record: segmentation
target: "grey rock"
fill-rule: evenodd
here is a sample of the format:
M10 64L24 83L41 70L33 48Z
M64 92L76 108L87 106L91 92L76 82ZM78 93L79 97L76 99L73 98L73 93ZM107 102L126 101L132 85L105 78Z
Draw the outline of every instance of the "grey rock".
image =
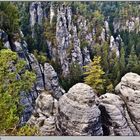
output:
M55 122L55 118L57 106L57 100L52 97L51 95L46 92L42 92L38 97L36 100L35 108L33 113L31 117L30 118L27 123L31 125L33 125L37 127L40 131L41 135L55 135L56 129Z
M103 28L101 33L101 37L100 35L102 41L104 42L106 38L105 39L106 33L104 28Z
M33 71L35 72L36 76L36 82L35 86L36 84L36 89L39 91L43 91L44 89L44 83L43 79L42 72L41 68L37 60L33 54L28 54L30 64Z
M110 38L110 47L111 51L115 51L116 52L116 56L119 57L119 47L118 49L119 46L118 41L117 43L112 35Z
M56 134L56 128L55 121L55 117L52 116L50 117L46 119L45 118L44 124L40 129L41 134L45 136L55 136Z
M53 18L55 14L53 5L51 3L50 10L50 25L52 22Z
M34 32L34 26L36 23L40 25L42 25L43 15L43 10L41 6L41 2L32 2L30 5L29 9L30 17L30 24L32 31L32 36L33 38L35 33Z
M11 49L10 44L8 39L8 35L2 30L0 28L0 40L2 40L2 42L5 48L10 49Z
M108 34L110 30L109 28L109 24L107 20L104 22L105 29Z
M130 17L129 21L128 19L126 20L122 23L121 20L117 19L114 19L113 23L114 31L114 32L119 31L127 30L128 32L135 31L136 31L137 34L140 30L140 18L138 17Z
M54 109L56 105L56 101L51 95L44 92L40 94L36 100L36 104L37 108L39 108L43 115L47 117L51 116L51 115L56 113L56 109L55 111Z
M83 60L84 58L83 62L83 65L87 65L91 62L90 53L87 47L84 47L82 53L83 55Z
M24 108L22 112L22 115L20 119L20 125L23 125L28 121L32 114L34 108L34 104L36 99L38 95L37 91L36 93L34 86L31 91L29 93L21 92L20 95L20 103Z
M73 26L73 41L74 45L73 43L74 47L73 51L71 55L72 55L72 62L76 62L77 63L82 67L83 66L83 62L82 53L80 47L80 40L78 38L77 34L77 30L76 26Z
M129 72L131 73L128 73L124 76L122 77L121 82L117 85L115 89L116 91L116 93L118 93L124 101L126 105L127 109L129 115L133 125L134 125L136 129L139 133L140 135L140 76L137 74L133 73Z
M125 108L124 106L125 104L121 98L117 95L109 93L107 93L105 94L100 96L100 102L99 107L101 111L102 117L102 122L104 126L104 130L103 128L105 134L103 135L113 135L126 136L133 135L133 133L128 123L126 118L125 117ZM112 132L111 130L112 128Z
M69 65L67 53L66 51L69 46L69 36L70 38L69 34L67 24L68 21L66 17L66 11L68 9L62 6L58 8L57 11L57 17L56 32L56 38L57 42L58 56L59 57L62 70L64 76L66 76L69 72ZM68 18L70 16L69 14Z
M47 90L51 93L54 98L59 99L65 92L60 86L58 81L58 77L57 74L53 68L49 63L45 63L44 66L44 72L45 86L46 90Z
M100 111L97 106L96 107L95 100L96 96L92 89L92 88L87 85L82 83L77 83L79 84L74 85L70 90L59 99L58 111L57 120L57 128L59 131L59 135L67 135L71 136L78 135L101 135L103 134L100 120Z

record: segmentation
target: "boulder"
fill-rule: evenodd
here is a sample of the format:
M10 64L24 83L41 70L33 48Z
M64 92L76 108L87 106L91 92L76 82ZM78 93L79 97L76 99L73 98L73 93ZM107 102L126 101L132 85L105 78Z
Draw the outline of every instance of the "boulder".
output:
M42 92L38 97L36 100L35 107L34 111L32 115L28 121L27 123L31 125L32 125L36 126L39 130L42 136L43 135L55 135L56 130L55 121L56 112L57 104L57 100L52 97L48 92Z
M117 95L111 93L107 93L105 94L100 96L99 101L100 99L99 109L100 107L101 113L102 118L101 118L103 126L104 135L113 135L118 136L116 135L122 136L126 136L133 135L133 133L129 125L125 116L125 104L121 98Z
M57 74L53 68L49 63L45 63L44 66L44 72L45 86L46 90L47 90L51 93L54 98L59 99L65 92L60 86L58 81L58 77Z
M133 126L135 126L135 130L133 131L138 131L139 135L140 133L140 76L137 74L131 72L129 73L128 73L122 77L121 82L117 85L115 89L116 91L116 93L118 93L125 103L128 113L132 122Z
M87 85L82 83L77 83L79 84L74 85L70 90L59 99L58 109L57 120L57 128L59 132L59 135L65 135L74 136L82 135L89 136L102 135L103 133L101 125L100 116L100 111L97 106L96 107L95 100L96 96L91 87Z
M36 89L39 91L43 91L44 89L44 83L43 79L42 70L40 65L37 60L33 54L28 54L28 58L30 58L28 60L33 71L35 72L36 76L36 81L35 86L36 84Z

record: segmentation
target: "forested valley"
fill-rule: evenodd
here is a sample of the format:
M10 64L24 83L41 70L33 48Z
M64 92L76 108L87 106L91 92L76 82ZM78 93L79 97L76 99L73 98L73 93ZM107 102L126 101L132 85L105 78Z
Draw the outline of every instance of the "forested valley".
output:
M75 1L63 2L50 1L34 2L0 2L0 135L23 135L27 136L34 135L89 135L93 136L98 135L140 135L140 131L139 116L140 100L140 2L109 2L93 1L79 2Z

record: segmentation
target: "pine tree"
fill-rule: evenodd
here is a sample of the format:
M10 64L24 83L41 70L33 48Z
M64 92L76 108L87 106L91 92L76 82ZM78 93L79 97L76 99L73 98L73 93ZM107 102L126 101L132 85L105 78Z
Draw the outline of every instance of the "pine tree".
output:
M119 81L120 79L120 71L119 58L118 60L117 55L114 59L114 65L113 66L111 76L112 74L112 81L115 86Z
M83 73L79 64L77 63L72 63L69 67L69 71L70 71L68 75L66 76L68 77L61 77L61 83L62 87L66 90L64 91L67 91L74 85L79 82L82 82L82 75Z
M104 91L104 85L103 87L105 80L103 77L103 76L105 73L102 68L100 62L101 64L101 57L99 56L95 56L93 60L93 62L92 62L88 65L83 67L87 70L86 71L84 74L87 76L84 78L85 83L89 85L99 93L103 93Z
M124 75L125 71L125 65L126 67L125 58L125 52L123 47L122 46L120 53L120 70L121 76Z
M19 16L18 9L14 4L10 2L7 2L3 1L5 2L0 2L0 20L1 20L0 24L0 28L3 30L9 35L13 34L13 33L18 31L19 25Z
M129 54L128 58L127 71L129 72L132 71L130 72L135 72L138 65L138 58L135 51L134 47L132 47L131 49L130 56Z
M5 134L9 133L9 130L14 130L18 124L21 111L21 107L19 103L19 93L22 91L28 92L32 86L34 81L35 81L35 74L25 69L26 64L25 61L19 59L16 53L8 49L3 49L1 50L0 51L0 134L7 133Z
M108 73L109 69L108 57L109 51L109 44L108 46L107 42L105 42L102 47L102 66L105 72Z

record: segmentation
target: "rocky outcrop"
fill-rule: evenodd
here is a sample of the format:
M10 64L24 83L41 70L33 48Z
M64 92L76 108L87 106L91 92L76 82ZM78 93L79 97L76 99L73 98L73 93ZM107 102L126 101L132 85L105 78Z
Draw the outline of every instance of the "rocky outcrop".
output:
M32 2L30 5L29 9L30 17L30 24L32 31L32 37L34 37L34 26L36 23L40 25L42 25L43 15L43 10L41 6L41 2Z
M102 121L104 133L104 135L113 135L117 136L117 135L121 136L125 136L133 135L133 133L128 123L126 118L125 117L125 104L121 98L117 95L109 93L105 93L107 94L100 96L100 103L99 107L101 111Z
M75 85L69 90L69 91L60 98L58 108L57 121L57 128L59 132L59 135L67 135L71 136L82 135L87 135L91 136L96 135L102 135L103 133L100 120L100 111L96 105L96 104L95 100L96 96L92 89L92 88L85 84L79 83Z
M77 30L76 26L73 26L73 45L74 47L71 53L72 58L72 62L76 63L74 62L78 63L82 68L83 64L83 61L82 54L80 46L80 41L77 35Z
M91 62L90 53L88 49L88 47L84 47L82 51L83 57L83 65L87 65Z
M58 55L60 60L61 68L62 66L63 75L66 76L69 72L69 67L68 56L67 51L66 51L69 46L70 35L68 31L68 27L69 23L67 23L68 21L66 17L66 10L68 10L64 7L62 5L59 9L58 7L57 14L57 18L56 33L56 38L58 45L57 47L58 51ZM67 16L68 17L71 15Z
M4 31L0 29L0 40L2 40L2 42L5 48L11 49L9 48L11 48L10 45L8 38L8 36Z
M43 91L44 89L44 83L43 76L43 72L41 68L41 66L38 62L34 55L33 54L29 54L28 56L30 65L33 71L35 72L36 76L36 84L35 82L36 86L36 89L39 91Z
M71 7L60 6L58 9L57 16L56 34L57 43L58 43L57 47L58 51L58 55L59 57L62 70L63 75L65 78L69 72L69 65L72 63L78 63L82 70L82 67L83 65L88 63L91 61L90 58L88 48L86 48L82 51L85 53L82 53L81 46L80 38L78 36L78 27L73 23L72 18L72 14ZM82 31L82 35L84 31L84 35L85 34L87 30L86 20L85 19L82 23L81 20L77 21L80 25L79 27ZM90 41L91 44L91 39L92 37L90 33L88 36L85 36L86 40ZM86 45L85 47L87 47Z
M24 108L22 112L22 114L20 120L20 125L24 125L30 118L34 109L35 103L35 101L38 96L38 94L36 90L35 91L35 87L33 87L31 91L29 93L21 92L20 95L20 103Z
M127 73L123 78L122 76L121 82L117 85L116 90L117 94L118 93L125 103L126 107L132 123L135 128L136 132L135 130L136 133L137 131L140 136L140 76L138 74L132 73Z
M53 18L55 14L53 5L51 3L50 10L50 25L52 22Z
M140 95L140 77L138 74L132 73L127 73L126 75L122 77L121 82L117 85L115 90L118 95L107 93L104 95L100 96L99 101L100 99L99 107L101 111L101 118L103 126L104 135L117 135L121 136L128 135L126 136L132 135L137 136L135 135L140 135L140 122L139 124L140 116L139 112L140 104L140 99L139 101Z
M110 39L110 49L111 51L115 51L116 52L116 56L119 57L119 43L116 41L115 40L113 36L111 36Z
M92 88L85 84L79 83L73 86L68 92L61 96L59 100L54 99L51 95L45 92L41 93L38 97L36 101L36 105L35 110L33 114L28 123L35 125L40 129L42 135L62 135L73 136L84 135L93 136L93 135L97 136L101 135L124 136L133 136L140 135L139 126L140 128L139 119L139 106L140 80L140 76L136 74L132 73L128 73L122 78L120 83L116 86L116 92L118 95L110 93L105 93L107 94L102 95L98 98L94 92Z
M58 77L57 74L53 68L49 63L45 63L44 66L44 74L45 86L46 90L48 90L52 95L54 97L57 99L59 99L65 92L60 86L58 81Z
M29 54L28 51L27 47L27 43L23 40L22 39L16 40L13 42L12 43L12 48L10 45L8 38L8 36L4 31L0 30L0 38L2 41L4 47L10 49L14 50L18 55L20 60L21 59L22 59L26 61L27 63L26 68L29 69L30 69L30 63L33 62L29 60L31 59L28 59ZM30 92L27 93L23 92L20 93L20 101L21 105L25 106L24 107L20 120L20 125L22 125L26 123L30 117L34 108L34 103L38 95L38 91L37 93L36 88L37 87L33 86ZM21 31L21 35L22 37L22 33Z
M52 97L51 95L46 92L42 92L38 97L36 100L36 105L33 113L31 117L28 121L27 123L31 125L34 125L39 128L41 135L55 135L56 129L55 123L55 119L57 104L57 100Z
M118 19L114 19L113 24L115 34L118 30L119 32L127 30L128 32L135 31L137 34L140 30L140 18L138 17L132 17L126 20L122 20L124 21Z

